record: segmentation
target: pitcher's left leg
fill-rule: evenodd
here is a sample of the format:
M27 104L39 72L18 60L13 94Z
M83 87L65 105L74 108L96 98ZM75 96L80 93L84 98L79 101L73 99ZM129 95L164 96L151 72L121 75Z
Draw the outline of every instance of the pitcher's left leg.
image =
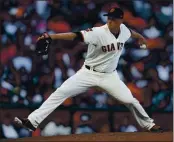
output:
M143 128L150 130L155 124L153 123L153 119L151 119L140 104L138 100L132 96L132 94L128 88L120 79L117 73L118 72L114 72L114 73L107 75L104 77L100 84L100 87L107 91L108 93L127 106L133 114L139 125Z

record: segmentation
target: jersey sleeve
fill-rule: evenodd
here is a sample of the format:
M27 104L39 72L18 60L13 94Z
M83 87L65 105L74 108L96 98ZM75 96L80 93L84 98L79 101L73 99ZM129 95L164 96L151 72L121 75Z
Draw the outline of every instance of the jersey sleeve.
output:
M129 28L125 25L123 24L121 24L121 27L123 30L125 42L131 37L131 32Z
M89 29L80 31L83 37L83 41L87 44L96 44L97 42L97 36L98 38L97 34L97 30L96 32L95 28L90 29L89 27Z

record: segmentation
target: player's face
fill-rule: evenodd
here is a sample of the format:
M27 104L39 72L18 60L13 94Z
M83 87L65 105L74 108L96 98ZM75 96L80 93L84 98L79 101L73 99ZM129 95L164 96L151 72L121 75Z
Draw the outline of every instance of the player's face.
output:
M110 17L108 17L107 23L109 27L109 29L114 30L114 29L118 29L119 26L120 28L120 24L124 21L121 19L117 19Z

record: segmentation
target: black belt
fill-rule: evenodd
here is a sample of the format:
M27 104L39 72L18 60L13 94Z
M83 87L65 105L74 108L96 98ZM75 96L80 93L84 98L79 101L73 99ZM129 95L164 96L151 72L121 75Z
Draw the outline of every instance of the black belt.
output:
M96 69L91 69L91 67L87 65L84 66L89 70L96 71L94 72L99 72L99 71L94 70ZM105 72L100 72L101 73L107 73Z
M96 69L91 69L91 67L87 65L84 66L89 70L96 71L94 72L99 72L99 71L94 70ZM106 72L100 72L101 73L108 73ZM117 69L113 70L114 73L115 70Z

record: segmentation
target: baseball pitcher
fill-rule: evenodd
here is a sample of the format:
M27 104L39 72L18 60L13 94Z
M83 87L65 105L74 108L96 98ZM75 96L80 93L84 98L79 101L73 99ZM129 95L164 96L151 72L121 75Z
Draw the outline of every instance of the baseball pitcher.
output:
M109 16L106 24L102 26L76 32L53 34L49 35L46 33L39 37L36 46L36 51L38 55L44 55L48 54L50 44L52 40L60 39L67 40L76 40L84 42L88 45L87 54L85 61L83 65L79 71L74 75L65 81L56 91L52 93L46 101L37 109L28 116L28 118L21 118L15 117L15 123L32 131L36 130L36 129L43 120L68 98L82 93L86 91L91 87L97 87L101 88L116 99L126 105L130 109L139 125L144 129L153 132L162 132L162 130L159 126L155 124L153 119L151 119L140 104L136 98L134 98L127 86L121 81L116 70L118 62L126 41L131 37L137 39L139 43L141 48L146 48L146 41L144 37L138 33L129 28L123 24L123 20L124 12L119 8L112 8L108 13L103 16Z

